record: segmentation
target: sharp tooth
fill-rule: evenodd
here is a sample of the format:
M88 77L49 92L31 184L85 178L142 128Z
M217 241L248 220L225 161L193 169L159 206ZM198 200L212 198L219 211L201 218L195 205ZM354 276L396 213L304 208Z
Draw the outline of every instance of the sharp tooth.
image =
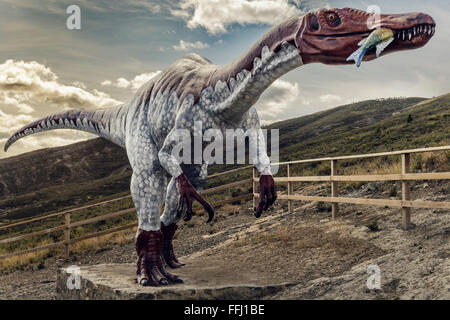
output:
M412 39L412 35L410 32L408 35L408 40L411 40Z
M417 33L416 28L417 27L413 27L412 32L413 30L413 36L415 37Z
M422 34L423 27L421 24L419 27L419 33Z
M402 40L404 41L406 37L406 34L404 30L402 33Z

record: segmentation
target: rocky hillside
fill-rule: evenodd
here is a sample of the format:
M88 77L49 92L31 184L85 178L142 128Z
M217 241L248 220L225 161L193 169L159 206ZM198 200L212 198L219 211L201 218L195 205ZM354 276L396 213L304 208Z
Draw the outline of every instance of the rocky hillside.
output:
M124 149L101 138L90 140L62 147L44 149L5 159L0 160L0 219L17 219L31 216L86 202L97 198L115 194L128 190L131 171L126 154Z
M41 149L36 151L8 158L0 161L0 198L27 193L47 187L61 184L82 182L88 180L102 179L111 175L116 175L127 169L128 163L127 157L124 149L101 138L98 138L62 147Z

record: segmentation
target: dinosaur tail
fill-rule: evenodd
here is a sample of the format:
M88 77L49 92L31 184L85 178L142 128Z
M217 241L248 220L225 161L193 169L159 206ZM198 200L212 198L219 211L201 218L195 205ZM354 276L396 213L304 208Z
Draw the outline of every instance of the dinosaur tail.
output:
M72 129L79 130L95 134L105 138L121 146L125 146L125 127L127 110L125 104L110 108L99 110L71 110L51 115L33 122L20 129L9 138L5 145L4 149L5 153L11 145L18 140L26 136L43 131L58 129Z

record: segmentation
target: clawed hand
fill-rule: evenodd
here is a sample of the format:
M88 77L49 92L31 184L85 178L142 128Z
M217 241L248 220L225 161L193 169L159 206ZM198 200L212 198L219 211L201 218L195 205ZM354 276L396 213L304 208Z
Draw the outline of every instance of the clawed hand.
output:
M259 193L260 197L259 198L259 203L257 208L254 208L254 213L257 218L260 217L263 210L265 211L274 203L277 198L277 194L276 187L273 177L270 175L261 175L259 180L260 184Z
M189 182L184 174L180 174L176 179L177 187L180 195L179 200L177 211L177 217L181 216L184 206L185 200L187 204L186 215L183 221L188 221L192 218L193 214L192 206L193 198L199 202L204 208L208 213L209 216L207 222L208 223L213 220L214 214L214 210L204 198L200 196L190 182Z

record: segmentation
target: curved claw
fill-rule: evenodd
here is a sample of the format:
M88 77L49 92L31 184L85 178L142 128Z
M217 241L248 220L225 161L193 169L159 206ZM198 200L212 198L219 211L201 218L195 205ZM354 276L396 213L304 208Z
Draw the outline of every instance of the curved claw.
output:
M260 178L259 200L258 207L254 209L254 214L256 218L260 217L263 211L265 211L274 203L277 198L277 194L276 187L273 177L270 175L261 175Z
M186 222L191 220L193 215L192 211L187 211L186 213L186 217L182 220Z
M214 210L204 198L199 195L195 189L188 180L184 174L182 174L176 178L178 190L180 194L179 202L177 210L177 215L178 219L181 215L184 207L184 203L186 200L187 204L186 216L184 221L188 221L192 218L193 214L192 205L192 198L198 201L204 208L208 213L209 216L207 222L208 223L213 220L214 214Z
M160 281L160 285L165 286L166 286L170 283L166 280L164 279Z
M208 220L205 222L207 223L211 222L213 220L214 216L214 209L211 207L210 206L208 211L208 209L206 209L208 213Z

